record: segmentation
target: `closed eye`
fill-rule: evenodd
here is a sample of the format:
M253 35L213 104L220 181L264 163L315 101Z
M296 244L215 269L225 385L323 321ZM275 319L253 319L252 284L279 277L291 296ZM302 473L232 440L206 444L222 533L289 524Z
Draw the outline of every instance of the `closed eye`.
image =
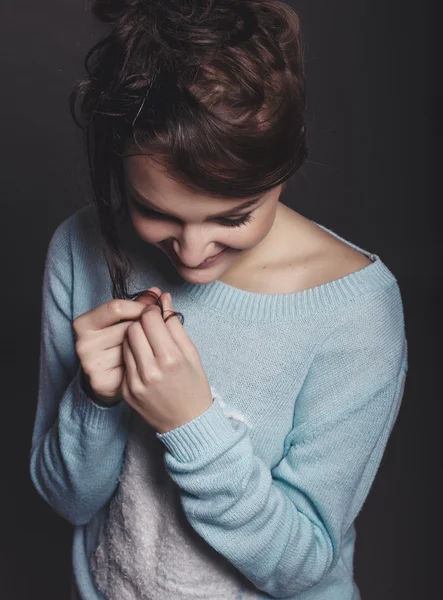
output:
M151 219L156 220L175 220L174 218L164 214L151 210L137 202L132 202L137 211ZM230 227L236 227L240 226L249 222L253 219L252 213L248 213L237 219L220 218L216 220L223 226Z

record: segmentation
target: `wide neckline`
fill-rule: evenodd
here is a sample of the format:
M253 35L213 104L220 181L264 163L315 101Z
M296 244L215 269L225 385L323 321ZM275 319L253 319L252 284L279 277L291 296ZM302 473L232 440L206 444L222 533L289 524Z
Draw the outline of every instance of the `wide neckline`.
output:
M185 281L177 288L196 302L223 313L248 320L261 321L290 320L304 314L320 311L330 310L355 299L364 294L374 292L395 282L396 278L376 253L372 253L343 238L333 231L314 221L310 221L327 232L370 258L372 262L359 270L332 281L310 288L296 292L280 294L265 294L247 291L218 280L205 284L196 284Z

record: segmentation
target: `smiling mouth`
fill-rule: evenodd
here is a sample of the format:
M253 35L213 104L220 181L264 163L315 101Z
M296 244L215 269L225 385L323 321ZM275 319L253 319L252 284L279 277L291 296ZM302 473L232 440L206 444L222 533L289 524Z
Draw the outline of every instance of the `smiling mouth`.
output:
M226 246L225 248L215 255L209 257L204 261L195 267L189 267L181 261L175 251L172 248L172 252L177 261L181 264L187 268L192 269L197 269L210 262L216 258L224 252L227 248Z
M215 255L208 257L206 257L208 258L204 260L206 261L202 261L204 262L200 264L202 264L207 261L212 260L210 259L214 258L223 252L226 248L224 248L224 249L220 251Z

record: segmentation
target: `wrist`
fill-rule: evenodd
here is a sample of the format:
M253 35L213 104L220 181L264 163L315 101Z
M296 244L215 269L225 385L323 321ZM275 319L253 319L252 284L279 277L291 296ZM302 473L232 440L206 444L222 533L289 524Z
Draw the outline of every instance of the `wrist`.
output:
M118 400L112 399L107 400L107 399L96 395L90 386L89 379L81 367L80 380L81 388L91 401L98 405L102 407L112 407L120 403L122 400L120 397Z

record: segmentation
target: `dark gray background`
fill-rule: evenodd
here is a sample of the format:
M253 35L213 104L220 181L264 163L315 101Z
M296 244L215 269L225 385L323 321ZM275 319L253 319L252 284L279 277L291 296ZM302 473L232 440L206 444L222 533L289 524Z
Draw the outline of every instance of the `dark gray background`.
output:
M436 61L436 9L432 2L345 0L302 0L290 3L301 15L307 52L309 158L281 198L289 206L371 252L377 253L398 278L404 301L410 365L403 404L374 485L358 519L355 570L363 600L420 600L432 597L433 575L438 565L433 547L438 519L435 478L439 476L438 462L440 418L435 337L438 293L441 288L437 257L437 135L437 82L440 71ZM0 96L2 142L1 146L3 278L1 299L2 303L3 462L2 473L3 526L0 597L7 599L69 599L72 526L56 515L34 490L29 475L29 454L37 397L42 275L48 242L57 225L85 203L89 190L80 138L68 112L68 94L83 72L83 57L103 29L93 23L83 0L15 0L0 7L2 92Z

